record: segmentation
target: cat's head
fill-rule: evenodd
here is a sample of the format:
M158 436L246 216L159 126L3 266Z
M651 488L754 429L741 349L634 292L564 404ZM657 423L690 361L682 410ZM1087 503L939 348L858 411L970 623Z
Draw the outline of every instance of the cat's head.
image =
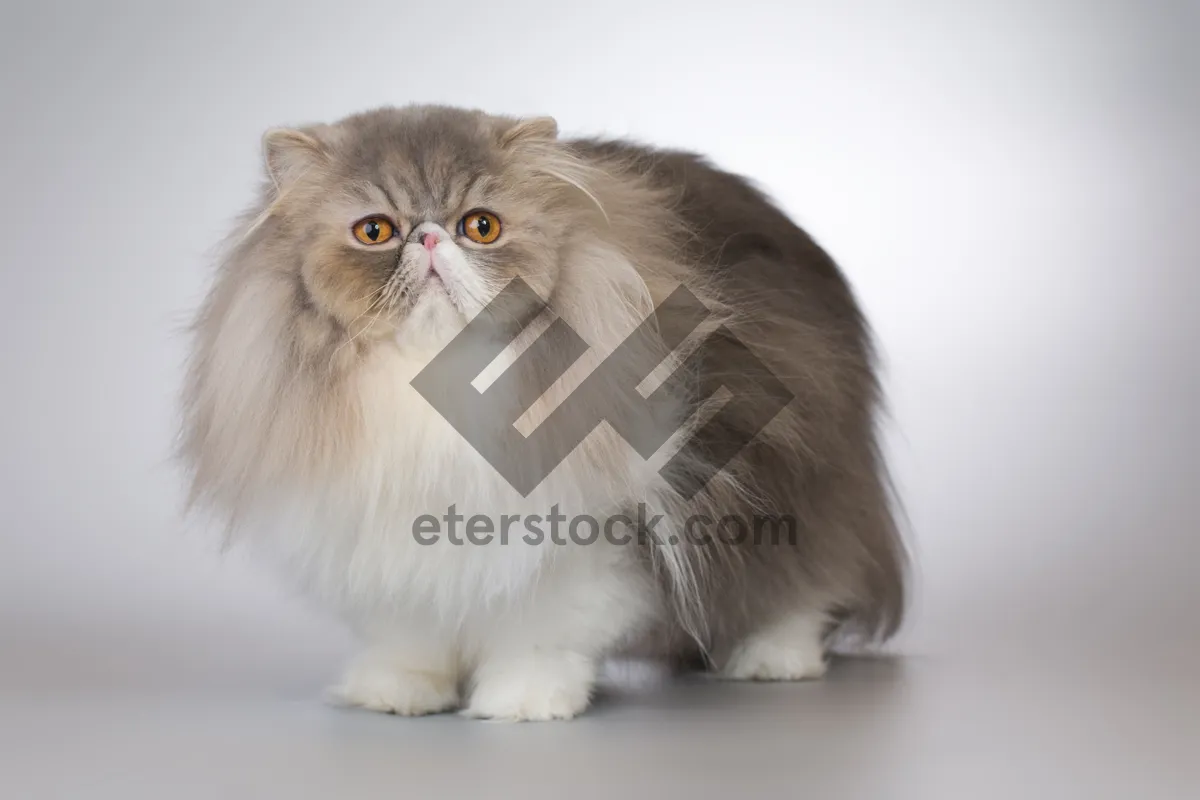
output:
M551 118L515 119L444 107L387 108L357 115L334 124L271 130L264 137L264 161L269 181L262 215L254 231L258 256L296 274L300 305L352 337L396 337L417 344L442 342L519 274L544 298L551 294L558 276L558 254L587 203L573 175L581 166L557 140L557 126Z

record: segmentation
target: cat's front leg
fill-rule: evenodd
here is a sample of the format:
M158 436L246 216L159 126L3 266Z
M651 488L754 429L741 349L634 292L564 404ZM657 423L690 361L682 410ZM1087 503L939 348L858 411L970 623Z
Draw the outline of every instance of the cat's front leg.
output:
M474 718L513 721L542 721L573 718L586 709L589 704L596 677L596 656L576 650L557 647L530 646L526 648L492 652L479 666L473 676L470 702L462 714Z
M624 640L636 634L656 613L656 595L646 574L633 561L632 552L597 544L594 548L580 547L556 560L527 603L503 616L481 641L470 680L470 698L463 715L476 718L516 721L536 721L574 718L588 707L595 682L598 661Z
M458 656L454 640L443 632L412 621L402 623L391 621L385 626L373 625L367 636L369 644L347 667L339 683L329 691L331 699L341 704L406 716L418 716L446 711L459 707L458 681L459 677Z

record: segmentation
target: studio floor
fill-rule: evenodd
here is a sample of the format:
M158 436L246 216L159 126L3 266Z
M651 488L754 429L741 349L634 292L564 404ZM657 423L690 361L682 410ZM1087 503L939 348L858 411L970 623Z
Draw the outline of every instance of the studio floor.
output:
M266 663L239 680L235 669L181 669L175 679L102 658L37 665L37 655L26 648L0 690L0 772L6 798L43 798L392 797L618 797L995 798L1193 798L1200 783L1200 700L1194 663L1117 650L1107 659L1078 660L1029 652L988 659L914 655L837 661L824 681L801 684L733 684L695 678L658 683L646 674L622 670L619 687L605 690L590 713L571 723L523 724L481 723L447 715L410 720L324 705L315 671L291 669L291 678L273 682ZM93 680L79 679L90 663L100 665Z

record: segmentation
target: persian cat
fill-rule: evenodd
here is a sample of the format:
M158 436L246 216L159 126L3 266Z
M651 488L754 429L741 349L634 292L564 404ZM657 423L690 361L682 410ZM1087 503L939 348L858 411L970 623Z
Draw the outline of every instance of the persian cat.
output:
M230 535L338 613L365 642L334 691L347 704L408 716L460 709L466 716L514 720L567 719L586 710L602 659L623 655L656 658L738 680L800 680L822 675L831 643L848 636L877 640L890 636L902 620L906 560L876 439L877 385L868 328L843 276L829 256L752 185L690 154L613 141L561 139L553 118L518 119L445 107L420 106L369 111L338 122L266 132L262 194L229 239L213 285L196 317L180 447L194 501L221 516Z

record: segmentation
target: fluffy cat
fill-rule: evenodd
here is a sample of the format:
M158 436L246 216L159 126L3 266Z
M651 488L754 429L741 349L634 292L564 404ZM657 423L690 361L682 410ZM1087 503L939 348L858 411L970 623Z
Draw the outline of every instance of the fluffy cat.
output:
M790 680L819 677L834 635L886 638L900 625L904 602L905 553L893 520L875 430L877 387L867 326L841 273L825 252L748 183L693 156L610 141L562 140L552 118L515 119L442 106L372 110L332 124L268 131L263 140L266 176L261 196L230 238L212 289L196 318L180 452L190 472L192 500L219 512L230 532L338 612L363 637L367 649L348 668L336 694L348 704L409 716L460 708L469 717L519 720L570 719L587 708L601 659L631 653L701 666L733 679ZM657 326L646 349L672 380L663 413L677 435L646 459L612 425L601 424L534 489L518 492L448 419L446 411L480 386L423 395L413 381L518 276L541 299L508 326L517 341L489 367L496 406L530 408L522 433L536 429L645 320ZM659 518L650 536L555 539L519 535L484 544L417 537L420 521L449 513L495 521L560 514L569 519ZM682 284L711 312L701 345L674 347L664 303ZM760 519L791 520L786 536L694 537L685 529L696 519ZM553 320L563 320L588 348L564 373L551 365L565 348ZM690 498L675 490L671 477L719 471ZM713 391L741 379L751 361L770 372L743 385L732 401ZM765 405L768 379L787 389L786 408ZM584 393L601 407L612 399L594 386ZM542 346L537 358L518 358L521 347Z

